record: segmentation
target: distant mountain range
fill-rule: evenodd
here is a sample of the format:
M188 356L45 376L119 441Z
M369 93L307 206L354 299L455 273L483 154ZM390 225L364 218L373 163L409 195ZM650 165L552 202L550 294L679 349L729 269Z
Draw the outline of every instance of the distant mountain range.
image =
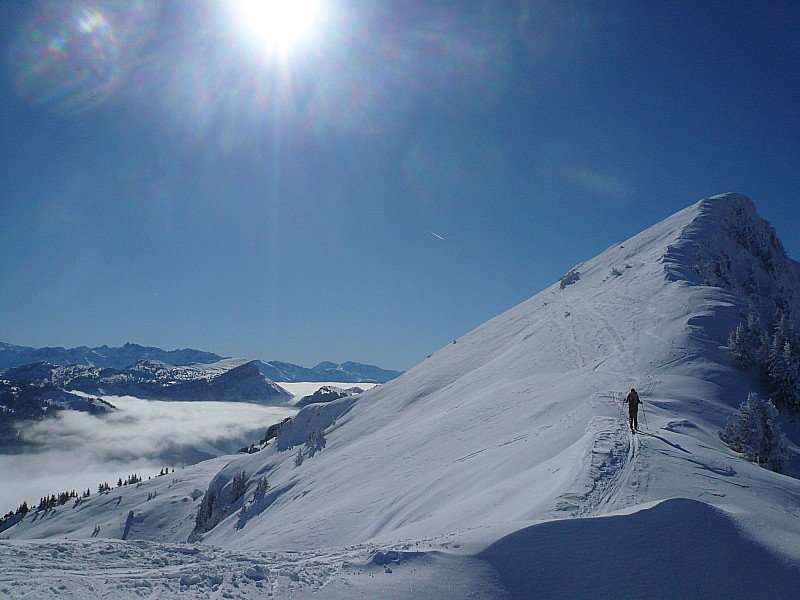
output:
M14 345L0 342L0 369L18 367L34 363L45 362L59 366L82 365L121 370L137 362L144 360L154 360L170 365L188 365L194 363L214 363L224 358L213 353L190 349L183 349L168 351L153 347L147 347L136 344L128 343L121 347L110 347L105 345L93 348L82 346L75 348L52 347L36 348Z
M20 448L16 433L20 423L54 416L63 410L74 410L96 414L117 410L114 406L94 396L133 396L148 400L246 402L280 406L288 404L293 395L275 382L385 383L402 373L353 362L339 364L324 362L310 369L284 362L224 358L216 354L192 349L166 350L128 343L121 347L33 348L0 343L0 448ZM314 398L314 402L325 401L329 398Z
M287 403L292 395L262 374L256 361L245 362L232 360L224 360L208 365L175 366L152 360L142 360L122 370L82 365L59 366L45 362L8 369L3 375L3 379L15 384L28 383L43 389L78 390L91 395L133 396L145 399L195 401L236 401L278 405Z
M156 361L165 365L182 366L218 363L225 358L214 353L191 349L166 350L129 343L121 347L100 346L92 348L84 346L67 349L60 347L33 348L0 342L0 370L44 362L59 366L81 365L100 368L110 368L121 371L140 361ZM263 375L274 382L327 382L350 383L384 383L401 375L402 371L388 370L376 366L348 361L341 364L323 362L311 368L307 368L286 362L256 360L256 364Z
M115 406L95 396L134 396L142 399L176 401L211 401L244 402L272 405L286 405L292 397L290 393L263 375L257 362L227 359L208 364L172 365L152 360L142 360L121 370L110 367L79 365L60 366L45 361L6 369L0 375L0 447L5 452L23 451L26 445L16 432L23 423L52 417L64 410L74 410L97 415L116 410Z
M289 363L274 361L267 362L258 361L260 370L263 374L275 382L326 382L349 383L385 383L399 376L404 372L384 369L376 366L348 361L341 364L329 362L322 362L312 368L305 368Z

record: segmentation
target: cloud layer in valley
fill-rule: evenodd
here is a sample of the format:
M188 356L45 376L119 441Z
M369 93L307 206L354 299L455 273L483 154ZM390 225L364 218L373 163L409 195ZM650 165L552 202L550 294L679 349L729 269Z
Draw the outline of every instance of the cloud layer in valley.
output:
M171 402L149 401L128 397L107 397L120 410L100 417L74 411L63 411L55 418L34 423L21 431L21 437L36 444L37 453L9 455L0 455L0 472L5 473L0 486L0 513L6 513L23 501L36 502L43 495L68 490L85 491L88 487L94 494L101 482L107 481L113 485L120 477L124 478L135 472L146 479L166 466L177 468L213 456L234 452L239 448L259 440L268 426L294 413L295 409L240 403L203 402Z

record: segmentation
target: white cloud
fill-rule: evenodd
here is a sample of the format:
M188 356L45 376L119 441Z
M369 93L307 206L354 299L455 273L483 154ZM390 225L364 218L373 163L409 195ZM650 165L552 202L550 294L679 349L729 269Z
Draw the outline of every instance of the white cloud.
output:
M99 483L107 481L113 484L119 478L135 472L146 479L166 466L178 467L195 462L210 455L219 455L236 451L239 447L259 440L268 426L296 412L291 408L261 406L247 403L146 401L130 397L107 397L120 410L100 417L74 411L63 411L55 418L33 423L21 431L23 439L37 444L37 453L0 456L0 470L4 475L0 483L0 515L17 507L22 501L37 502L40 496L67 490L85 490L88 486L94 494Z

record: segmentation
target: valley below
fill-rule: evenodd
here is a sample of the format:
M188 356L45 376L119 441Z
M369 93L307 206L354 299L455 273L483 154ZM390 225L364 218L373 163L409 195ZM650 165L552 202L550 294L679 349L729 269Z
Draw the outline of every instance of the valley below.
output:
M22 502L35 503L40 497L71 490L96 492L101 483L107 482L114 486L119 479L135 474L146 480L159 474L163 469L176 470L218 456L231 455L263 438L268 427L296 414L297 410L290 405L272 406L242 402L206 402L149 400L128 396L102 396L117 410L99 414L68 410L59 411L55 417L34 421L24 421L15 433L16 439L7 440L0 456L0 472L5 474L0 483L0 514L15 508ZM326 386L348 387L348 383L299 382L281 384L292 397L292 404ZM376 384L355 384L368 390ZM77 392L80 397L89 395Z

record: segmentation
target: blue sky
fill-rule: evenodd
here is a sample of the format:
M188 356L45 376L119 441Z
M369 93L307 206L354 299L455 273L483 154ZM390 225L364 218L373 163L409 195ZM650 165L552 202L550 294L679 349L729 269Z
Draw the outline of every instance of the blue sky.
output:
M800 258L800 168L800 10L796 2L432 2L321 2L313 24L291 48L270 46L233 3L186 1L35 3L0 0L0 38L3 60L0 94L0 341L32 346L120 345L128 341L168 348L193 347L231 356L283 360L310 366L324 360L354 360L405 370L476 326L542 290L576 264L706 196L728 191L745 193L775 226L791 257Z

